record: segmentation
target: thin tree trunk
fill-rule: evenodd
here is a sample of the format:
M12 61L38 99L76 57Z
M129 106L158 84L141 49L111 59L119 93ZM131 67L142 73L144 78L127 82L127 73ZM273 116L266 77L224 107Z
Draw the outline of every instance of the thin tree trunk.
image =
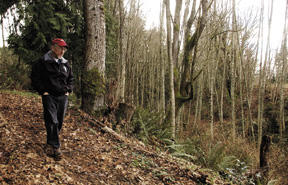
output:
M160 55L161 67L160 65L161 71L161 98L160 96L161 111L165 114L166 110L165 112L165 65L166 67L165 61L163 57L163 47L162 49L163 43L163 22L164 16L165 4L166 3L162 2L160 18Z
M258 145L260 148L260 143L259 138L262 138L262 115L263 117L262 108L263 107L262 104L263 104L262 99L262 89L261 91L263 85L262 84L263 72L264 68L262 67L263 59L263 29L263 25L264 7L264 0L262 0L261 3L261 9L259 33L262 43L261 41L260 63L260 68L258 88L259 88L258 91Z
M243 99L243 66L242 62L243 60L243 54L242 47L240 45L240 36L238 32L238 31L236 32L237 40L237 51L238 49L237 55L238 53L237 58L240 59L239 65L236 65L236 66L239 70L239 88L240 94L239 99L240 97L241 116L242 131L242 135L244 139L245 137L245 118L244 114ZM236 30L238 30L237 20L235 20L235 24Z
M199 122L197 121L201 121L202 112L201 109L202 111L203 95L203 91L204 81L204 77L203 73L201 73L199 79L197 93L197 97L195 111L194 125L195 125Z
M223 53L223 64L224 62L223 69L222 80L221 85L220 102L220 122L222 126L224 122L223 117L223 113L224 97L224 91L226 79L225 76L226 78L226 67L227 69L226 64L227 66L226 61L227 57L226 50L226 44L223 43L227 40L222 38L222 42L221 42L223 45L224 50Z
M131 98L131 96L129 96L130 92L129 93L127 86L131 87L131 85L127 79L129 79L129 76L125 74L127 74L127 71L130 76L131 74L131 65L129 65L129 61L131 57L130 53L131 35L131 31L129 30L127 30L126 33L127 36L125 40L126 40L126 48L123 50L127 51L125 53L125 57L123 61L122 59L122 65L121 70L122 68L121 75L121 83L123 87L121 88L120 99L122 103L125 102L129 101L128 97ZM126 90L127 88L128 90ZM126 94L126 98L125 96ZM131 80L130 81L131 83Z
M213 140L214 136L214 87L213 89L214 85L214 77L213 72L214 68L213 63L209 65L208 66L208 75L211 77L208 77L210 84L209 83L210 87L210 116L210 131L211 137Z
M1 15L1 26L2 34L3 48L5 48L5 41L4 28L4 17L5 16Z
M174 15L173 26L173 35L172 52L172 56L175 67L178 68L178 60L179 42L180 24L180 16L182 5L182 0L175 0L176 6Z
M139 76L137 75L134 77L136 78L136 82L135 87L136 85L135 90L136 90L135 95L135 102L137 108L139 105L139 99L138 101L139 93ZM139 63L136 63L136 74L139 74Z
M266 81L266 77L267 79L266 72L266 68L268 57L270 40L271 24L272 20L273 8L273 4L274 0L272 0L272 4L269 17L268 24L268 29L267 42L265 54L264 63L262 70L261 69L262 73L260 76L259 84L259 96L258 121L258 147L260 150L260 146L262 137L262 126L264 106L264 100ZM264 10L264 1L262 1L262 7ZM262 23L263 25L263 22ZM262 56L261 57L262 59Z
M285 120L284 107L285 103L283 85L285 82L286 69L287 57L287 28L288 10L288 0L286 2L286 4L285 21L283 34L282 53L282 67L280 79L280 105L279 124L279 131L281 138L283 134L283 133L285 130Z
M125 102L125 90L126 72L126 63L123 59L123 42L124 38L123 35L124 21L123 4L122 0L120 0L118 1L119 11L119 20L120 24L119 29L119 58L118 60L120 64L120 71L119 75L120 75L118 79L120 79L119 88L119 95L118 95L120 102Z
M141 82L142 87L141 90L141 103L140 104L143 108L144 104L144 98L145 84L145 79L144 81L145 77L145 74L146 76L145 71L145 67L144 69L145 65L145 60L143 60L142 70L142 74L140 75L142 75Z
M232 3L233 12L232 15L232 31L233 29L232 38L232 51L233 55L231 63L231 100L232 106L231 110L232 126L232 136L234 142L236 138L236 122L235 103L235 66L237 61L236 40L236 29L237 29L236 25L236 21L235 0L233 0Z
M167 33L167 45L168 59L170 66L170 92L171 112L170 110L171 116L171 121L172 137L175 138L175 130L176 132L175 123L175 102L174 83L174 64L172 56L172 52L171 37L171 23L170 16L171 18L170 9L170 0L165 0L166 6L166 15Z

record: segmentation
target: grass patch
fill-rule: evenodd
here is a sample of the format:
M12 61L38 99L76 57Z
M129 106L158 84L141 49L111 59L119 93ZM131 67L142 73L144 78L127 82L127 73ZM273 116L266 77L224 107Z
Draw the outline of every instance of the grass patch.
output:
M38 97L40 96L36 93L31 92L27 91L10 90L0 90L0 93L10 94L19 95L25 97Z

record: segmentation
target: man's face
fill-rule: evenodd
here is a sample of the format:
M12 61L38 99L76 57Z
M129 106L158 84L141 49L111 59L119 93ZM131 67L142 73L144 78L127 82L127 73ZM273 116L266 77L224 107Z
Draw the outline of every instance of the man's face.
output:
M56 44L52 46L51 49L56 55L58 59L59 57L59 59L63 57L64 53L68 50L67 49L66 47L59 46Z

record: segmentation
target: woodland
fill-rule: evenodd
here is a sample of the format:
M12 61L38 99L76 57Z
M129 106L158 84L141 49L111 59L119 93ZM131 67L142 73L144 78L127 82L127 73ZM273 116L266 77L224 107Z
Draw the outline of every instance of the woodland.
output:
M271 25L274 12L273 5L278 1L270 0L268 4L261 0L261 11L255 16L250 15L242 16L237 11L237 0L157 0L153 6L160 6L159 25L146 29L141 0L1 0L0 9L3 46L0 50L0 184L175 184L252 184L288 185L288 101L287 66L288 0L286 4L285 22L282 39L278 49L272 52L271 45ZM56 37L64 38L70 47L65 55L72 67L75 80L75 88L70 100L66 129L63 138L68 141L64 151L64 159L59 164L44 156L41 148L43 143L35 135L45 136L43 124L41 120L41 100L32 88L30 79L31 67L36 60L49 50L49 42ZM4 20L8 20L8 25L4 25ZM264 28L269 33L264 35Z

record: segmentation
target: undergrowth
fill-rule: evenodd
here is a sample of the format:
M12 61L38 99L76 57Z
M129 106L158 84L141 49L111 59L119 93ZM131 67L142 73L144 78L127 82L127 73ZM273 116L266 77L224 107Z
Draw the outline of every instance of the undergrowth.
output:
M3 90L5 89L0 89L0 92L11 94L20 95L20 96L29 97L36 97L39 95L37 94L32 92L26 91L11 90L5 90L7 89Z
M166 124L162 123L163 117L164 116L160 113L152 113L149 111L141 108L137 108L135 112L132 119L131 124L130 133L138 139L147 144L152 144L157 145L161 143L166 139L171 138L171 134L170 127Z
M30 79L29 77L30 73L30 69L28 65L27 65L21 60L17 56L13 55L12 51L7 49L8 48L0 48L0 89L17 89L15 90L29 89L30 87Z

